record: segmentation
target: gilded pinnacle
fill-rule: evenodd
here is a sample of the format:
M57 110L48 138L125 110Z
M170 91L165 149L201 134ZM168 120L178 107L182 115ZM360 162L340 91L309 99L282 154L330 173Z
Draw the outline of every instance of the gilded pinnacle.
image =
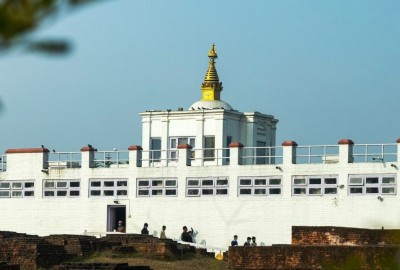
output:
M202 92L202 100L220 100L220 93L222 90L222 83L219 82L219 78L215 67L215 59L218 57L215 49L215 45L213 43L210 50L208 53L209 60L209 64L207 72L205 76L205 78L201 88Z

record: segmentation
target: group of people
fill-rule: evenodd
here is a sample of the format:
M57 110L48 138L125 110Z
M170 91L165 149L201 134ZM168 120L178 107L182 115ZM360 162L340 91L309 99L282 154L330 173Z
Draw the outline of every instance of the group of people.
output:
M250 237L247 237L247 241L245 242L243 246L257 246L256 237L254 236ZM231 242L231 246L238 246L238 236L236 235L234 235L234 239Z
M183 226L183 231L181 235L181 240L185 242L193 242L193 229L192 227L190 231L188 231L187 226ZM148 235L149 235L148 227L148 223L144 223L144 225L141 231L141 234ZM160 233L160 239L166 239L166 227L164 224Z
M162 229L160 233L160 239L164 239L168 238L166 236L166 226L164 225L163 224ZM148 227L148 223L144 223L144 225L141 231L141 234L149 235Z
M187 226L183 226L183 231L181 235L181 240L185 242L189 242L192 243L193 241L193 237L194 231L192 227L190 231L189 232ZM257 237L253 236L251 237L247 237L247 241L242 245L244 246L249 246L254 247L252 246L257 246L256 238ZM141 234L148 235L149 235L148 227L148 223L144 223L144 225L141 231ZM160 233L160 239L166 239L166 227L164 224ZM125 232L125 228L122 221L119 221L118 224L117 231L120 232ZM234 238L231 242L231 246L238 246L238 236L234 234Z

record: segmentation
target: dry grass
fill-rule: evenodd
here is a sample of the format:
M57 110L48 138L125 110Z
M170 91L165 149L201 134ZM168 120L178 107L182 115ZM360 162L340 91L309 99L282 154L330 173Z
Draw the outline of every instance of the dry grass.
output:
M156 270L228 270L228 262L216 260L215 258L195 255L191 256L185 256L185 258L178 260L170 260L166 261L154 259L147 258L140 256L136 254L128 255L117 255L110 253L99 253L87 258L78 261L85 263L127 263L131 266L150 266L151 269Z

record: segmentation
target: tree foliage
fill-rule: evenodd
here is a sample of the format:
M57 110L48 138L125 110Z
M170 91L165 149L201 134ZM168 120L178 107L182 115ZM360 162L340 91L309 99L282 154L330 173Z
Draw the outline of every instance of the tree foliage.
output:
M63 39L56 39L52 38L40 39L36 38L31 34L40 29L44 23L63 15L89 3L96 2L93 0L0 0L0 54L14 48L22 48L34 52L59 55L67 53L70 49L69 43Z

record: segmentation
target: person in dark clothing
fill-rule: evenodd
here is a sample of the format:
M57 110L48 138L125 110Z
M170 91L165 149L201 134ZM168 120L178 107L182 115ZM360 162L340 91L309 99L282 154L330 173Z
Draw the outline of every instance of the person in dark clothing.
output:
M189 233L186 226L183 226L183 231L181 235L181 240L185 242L193 242L192 236L191 236L193 233L193 228Z
M234 238L231 242L231 246L238 246L238 240L237 242L238 236L236 235L234 235Z
M247 237L247 240L244 244L244 246L251 246L251 237Z
M118 221L117 232L125 233L125 226L123 225L123 221Z
M149 232L147 228L148 228L148 224L146 223L144 223L144 226L141 231L141 234L149 235Z
M256 238L254 235L252 238L251 246L257 246L256 239Z

